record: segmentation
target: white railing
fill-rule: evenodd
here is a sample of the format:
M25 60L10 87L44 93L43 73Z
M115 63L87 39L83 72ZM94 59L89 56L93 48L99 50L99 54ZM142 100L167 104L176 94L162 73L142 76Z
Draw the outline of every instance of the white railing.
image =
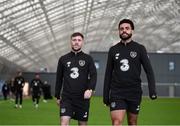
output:
M177 94L177 92L180 92L180 88L178 90L177 87L180 87L180 84L180 83L156 83L157 91L157 92L160 97L162 93L167 93L167 95L165 96L173 98L176 97L180 97L180 93ZM168 92L161 92L163 88L168 88ZM146 83L142 83L142 87L145 87L149 85ZM149 94L147 92L144 93ZM164 94L163 95L164 97Z

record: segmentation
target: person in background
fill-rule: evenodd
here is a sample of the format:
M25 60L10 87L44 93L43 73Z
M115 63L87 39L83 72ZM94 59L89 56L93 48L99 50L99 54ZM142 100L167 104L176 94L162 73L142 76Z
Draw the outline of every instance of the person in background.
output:
M10 99L11 101L15 101L15 89L14 82L14 78L11 78L10 82L9 80L10 90Z
M47 81L44 81L44 83L42 87L43 93L43 102L47 103L48 98L49 99L52 99L51 92L51 88L50 83L49 85Z
M37 108L39 107L39 101L41 93L42 82L38 73L37 75L36 73L35 77L31 82L31 88L32 96L32 100L36 109Z
M15 94L16 99L15 100L15 108L19 108L17 107L22 108L23 96L23 89L25 81L24 76L23 78L22 73L23 72L19 71L18 70L17 75L14 80L14 84Z
M5 81L2 87L2 91L4 99L5 100L7 100L8 94L9 96L10 89L7 81Z

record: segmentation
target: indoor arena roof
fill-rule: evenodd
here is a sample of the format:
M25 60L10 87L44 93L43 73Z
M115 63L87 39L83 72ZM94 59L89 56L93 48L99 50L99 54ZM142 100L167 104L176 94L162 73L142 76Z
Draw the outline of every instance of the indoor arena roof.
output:
M180 0L0 0L0 57L3 57L12 62L23 67L29 71L36 71L42 68L46 68L51 72L56 71L56 67L59 57L69 51L70 47L69 43L71 34L78 31L83 33L85 37L85 44L83 50L88 53L91 51L108 51L109 47L118 42L119 38L117 27L120 20L124 18L128 18L134 21L135 25L134 40L146 46L148 52L155 52L180 53Z

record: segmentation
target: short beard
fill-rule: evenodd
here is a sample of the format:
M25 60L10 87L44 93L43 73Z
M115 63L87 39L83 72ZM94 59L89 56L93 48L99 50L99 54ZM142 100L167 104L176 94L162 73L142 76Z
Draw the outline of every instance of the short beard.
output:
M124 37L121 36L123 35L119 35L122 40L125 41L126 41L132 37L132 33L130 34L128 34L128 36L124 38Z
M79 52L81 49L82 48L76 49L72 48L73 51L75 52Z

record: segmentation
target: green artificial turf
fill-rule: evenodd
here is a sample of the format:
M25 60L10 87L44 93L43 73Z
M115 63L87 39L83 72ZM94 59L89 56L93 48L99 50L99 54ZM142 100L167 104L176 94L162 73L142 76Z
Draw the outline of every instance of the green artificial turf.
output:
M1 100L0 101L0 125L59 125L59 109L57 105L56 104L55 100L50 100L46 103L42 102L42 99L40 102L39 107L37 110L33 105L31 99L24 99L23 104L23 108L21 109L17 108L19 109L14 108L14 104L15 103L10 100L5 101ZM138 125L180 125L180 98L157 98L159 99L153 101L148 98L144 97L141 104L141 109L139 115L138 121ZM91 125L111 125L111 121L110 117L109 108L104 106L102 102L102 97L94 97L91 99L91 103L89 120L88 124ZM70 125L76 125L77 121L72 120ZM127 124L126 118L123 124Z

